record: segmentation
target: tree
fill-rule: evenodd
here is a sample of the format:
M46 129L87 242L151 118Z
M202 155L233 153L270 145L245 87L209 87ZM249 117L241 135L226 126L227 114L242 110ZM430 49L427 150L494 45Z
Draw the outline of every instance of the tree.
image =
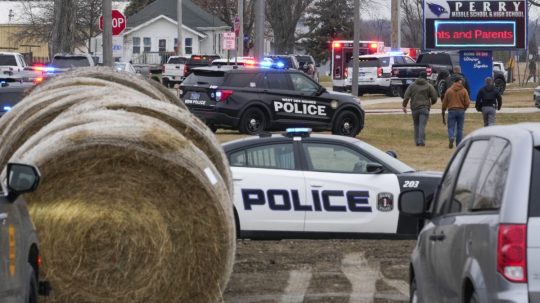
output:
M312 0L289 0L285 6L282 0L266 0L266 13L267 19L272 28L274 35L274 44L276 53L280 54L287 53L293 53L296 39L295 34L297 25L300 18L303 14L308 6L314 1Z
M401 8L401 12L402 24L401 29L403 45L406 47L419 48L423 47L422 43L423 39L422 34L423 22L422 18L423 15L422 0L401 0L400 6Z
M127 17L131 16L138 12L151 3L155 1L156 0L132 0L126 8L125 12L124 12Z
M353 35L353 23L354 13L351 7L354 7L352 0L319 0L306 10L306 15L305 24L308 28L308 33L302 36L301 46L305 49L312 55L317 62L326 63L330 54L330 44L333 40L340 39L352 39Z
M71 53L76 49L84 46L90 43L90 38L94 37L99 32L98 25L98 21L102 8L102 0L57 0L53 1L23 1L24 16L22 22L28 25L15 35L15 38L21 40L31 40L49 43L49 53L52 54L60 52Z

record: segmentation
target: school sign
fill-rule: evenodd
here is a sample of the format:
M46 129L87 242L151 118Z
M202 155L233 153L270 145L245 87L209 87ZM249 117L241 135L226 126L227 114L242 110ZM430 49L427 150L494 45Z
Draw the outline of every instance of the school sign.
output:
M424 0L424 49L482 50L487 49L525 49L527 44L527 0L501 1L495 1L489 0L479 1Z

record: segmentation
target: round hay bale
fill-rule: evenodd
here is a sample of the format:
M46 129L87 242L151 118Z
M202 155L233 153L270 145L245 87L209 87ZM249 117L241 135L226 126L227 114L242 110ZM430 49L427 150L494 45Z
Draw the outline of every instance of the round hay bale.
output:
M75 115L62 115L34 135L16 151L11 160L35 164L40 168L43 181L37 191L26 196L32 217L38 231L45 279L50 280L55 290L49 302L216 302L220 297L232 270L234 254L234 221L230 196L226 184L213 164L202 151L170 125L154 118L135 113L106 110L97 110Z

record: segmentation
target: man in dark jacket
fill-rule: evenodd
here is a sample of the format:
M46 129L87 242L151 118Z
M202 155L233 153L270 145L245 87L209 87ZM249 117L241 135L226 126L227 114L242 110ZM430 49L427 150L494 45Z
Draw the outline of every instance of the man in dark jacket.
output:
M435 89L427 80L427 75L425 72L421 72L418 79L406 89L402 106L404 113L408 113L406 108L409 101L412 101L410 105L413 119L414 129L414 134L416 146L425 146L425 129L429 116L431 105L435 104L437 100L437 93Z
M481 88L477 95L475 107L477 111L482 112L484 122L484 126L488 126L495 125L495 120L496 110L500 110L502 105L502 98L498 90L494 85L492 77L487 77L485 80L485 86Z
M469 84L467 80L463 74L462 75L460 66L454 66L452 70L452 74L448 75L448 76L445 80L445 85L444 89L441 95L441 100L445 99L444 98L444 95L447 89L448 89L457 81L455 80L461 79L464 87L470 95L470 89Z

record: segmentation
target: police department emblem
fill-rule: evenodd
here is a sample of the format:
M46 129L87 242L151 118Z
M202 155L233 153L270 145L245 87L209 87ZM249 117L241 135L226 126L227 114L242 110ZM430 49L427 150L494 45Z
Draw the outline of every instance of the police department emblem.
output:
M394 201L393 198L393 194L391 193L386 192L384 193L379 193L377 197L377 209L382 212L388 212L393 210Z

